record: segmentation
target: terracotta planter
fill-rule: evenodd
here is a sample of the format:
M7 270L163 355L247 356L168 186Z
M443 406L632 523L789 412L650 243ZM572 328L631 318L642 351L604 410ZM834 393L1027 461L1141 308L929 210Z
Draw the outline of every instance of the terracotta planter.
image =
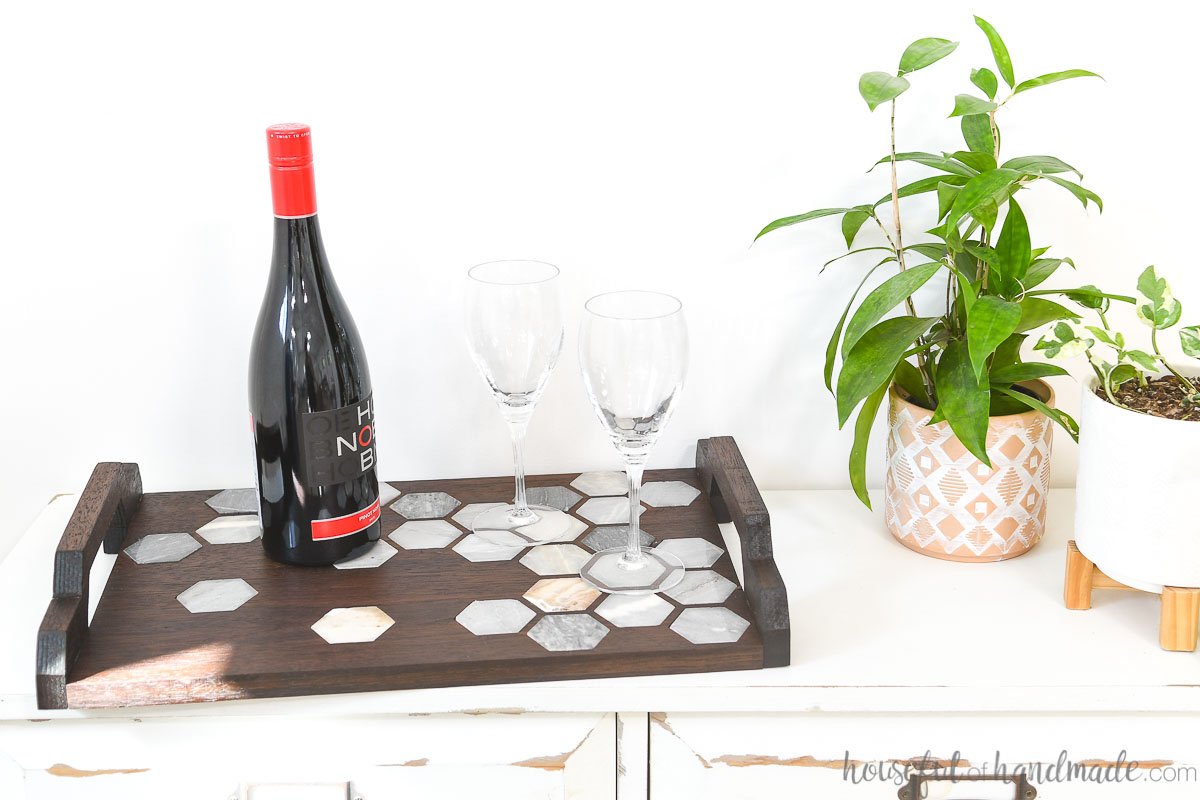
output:
M990 418L986 446L992 464L990 468L970 454L944 421L928 426L934 412L908 401L893 385L889 393L887 460L884 515L888 529L904 546L935 558L967 562L989 562L1013 558L1029 550L1041 539L1044 529L1054 423L1045 415L1036 411ZM1053 404L1053 391L1042 381L1021 384L1049 405Z

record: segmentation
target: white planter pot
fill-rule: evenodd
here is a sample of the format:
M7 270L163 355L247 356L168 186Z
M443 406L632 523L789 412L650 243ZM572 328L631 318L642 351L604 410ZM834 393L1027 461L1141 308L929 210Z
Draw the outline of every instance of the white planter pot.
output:
M1200 422L1171 420L1130 411L1116 406L1094 395L1097 380L1093 377L1084 384L1081 404L1079 460L1077 483L1075 538L1079 550L1111 578L1144 591L1160 592L1164 586L1200 588L1200 517L1197 513L1197 496L1200 492Z

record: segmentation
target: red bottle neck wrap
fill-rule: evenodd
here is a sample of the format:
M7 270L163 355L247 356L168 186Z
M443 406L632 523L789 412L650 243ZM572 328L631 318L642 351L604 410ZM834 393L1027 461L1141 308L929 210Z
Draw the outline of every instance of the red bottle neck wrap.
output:
M293 124L283 124L270 126L267 131L269 161L274 213L276 217L292 218L310 216L316 213L315 183L312 160L311 131L307 125Z

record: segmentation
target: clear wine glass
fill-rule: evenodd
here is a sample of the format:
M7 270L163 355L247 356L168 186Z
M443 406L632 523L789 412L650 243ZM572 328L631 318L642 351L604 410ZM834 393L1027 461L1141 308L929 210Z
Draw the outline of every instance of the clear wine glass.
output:
M560 353L564 336L557 267L543 262L511 260L481 263L468 271L467 335L471 354L498 405L511 434L515 467L515 498L512 504L500 504L475 516L471 529L490 543L517 546L556 539L568 531L572 519L559 509L528 504L525 485L524 444L529 422Z
M639 493L646 459L670 417L686 376L688 357L687 331L680 301L668 295L645 291L621 291L596 296L587 302L579 338L579 357L585 388L596 413L623 460L629 483L628 546L599 551L581 568L580 576L597 590L618 594L647 594L670 589L684 577L683 563L675 556L659 549L643 549L641 545Z

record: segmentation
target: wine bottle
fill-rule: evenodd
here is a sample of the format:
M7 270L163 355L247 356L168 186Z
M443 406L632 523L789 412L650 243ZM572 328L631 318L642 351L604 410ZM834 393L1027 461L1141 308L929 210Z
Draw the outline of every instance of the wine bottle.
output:
M321 565L332 563L380 536L380 506L376 468L375 411L365 354L357 329L330 272L317 220L310 127L299 124L281 124L266 129L275 220L273 255L266 291L253 336L249 374L249 392L263 548L272 559L290 564Z

